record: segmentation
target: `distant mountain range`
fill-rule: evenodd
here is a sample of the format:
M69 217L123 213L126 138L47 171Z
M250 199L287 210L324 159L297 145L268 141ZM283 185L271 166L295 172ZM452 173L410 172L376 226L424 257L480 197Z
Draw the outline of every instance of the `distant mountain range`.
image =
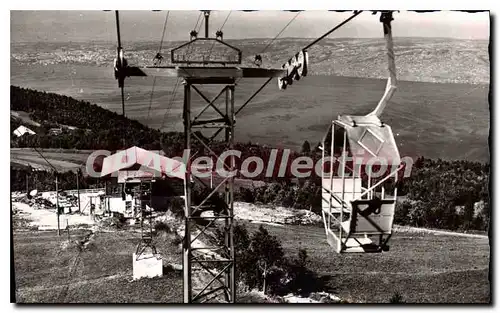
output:
M490 66L488 51L488 41L441 38L394 38L397 71L399 80L450 83L489 84ZM368 39L337 38L323 40L309 49L310 75L327 75L374 78L383 78L387 76L385 46L384 39ZM102 66L112 66L116 51L115 43L105 42L73 43L42 43L11 43L11 61L19 65L29 65L72 64ZM263 67L278 67L314 39L283 38L278 40L263 39L227 40L228 43L240 49L243 54L243 66L255 66L253 62L256 54L261 54L263 61ZM159 42L124 42L125 54L130 64L145 65L153 65L153 60L159 48ZM169 65L171 49L185 42L168 42L163 44L162 54L164 58L161 65ZM216 46L209 50L212 57L218 54ZM188 57L200 57L194 48Z

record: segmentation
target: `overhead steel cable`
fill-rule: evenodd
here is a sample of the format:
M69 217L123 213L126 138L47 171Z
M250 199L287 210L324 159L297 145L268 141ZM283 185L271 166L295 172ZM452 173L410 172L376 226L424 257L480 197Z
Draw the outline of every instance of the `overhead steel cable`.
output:
M230 10L224 21L219 29L217 33L221 32L221 40L222 38L222 30L228 20L228 19L232 12L232 10ZM215 40L212 44L212 45L209 51L208 58L210 58L213 48L216 42Z
M203 22L199 23L199 24L197 32L199 34L200 31L202 26L203 26ZM202 14L203 13L200 13L200 17Z
M157 53L154 59L154 63L157 59L160 64L163 58L161 54L164 39L166 31L169 15L169 11L167 11L167 13L163 27L163 31L162 34L159 48ZM150 112L152 105L155 87L156 83L156 77L157 79L156 75L153 80L152 88L151 92L150 101L148 109L147 121L150 117Z
M36 147L33 147L33 148L43 159L56 173L58 172L56 168L50 163Z
M305 50L311 47L329 35L333 32L341 27L358 15L364 11L354 11L353 15L348 18L336 26L326 33L309 44L302 49ZM297 18L301 11L299 11L285 26L266 46L262 51L264 52L286 29L293 21ZM261 91L270 81L270 79L260 87L257 93ZM247 104L252 100L255 94L238 110L238 112ZM262 60L260 55L256 55L256 59L255 62L257 62L257 57L259 57L262 64ZM237 85L242 78L239 78L236 82Z
M299 11L283 28L274 38L270 41L260 53L264 53L271 44L285 31L288 27L298 16L301 12Z
M172 95L166 109L166 111L164 114L161 125L160 130L164 127L164 124L165 122L171 107L174 101L178 87L180 84L181 79L179 78L178 77L176 83L172 92Z
M194 28L192 29L196 30L198 26L198 24L203 13L201 11L198 17L197 21Z
M116 64L120 69L125 66L124 61L122 44L121 39L119 13L117 9L115 12L116 27L117 33L117 45L118 43L117 52L117 64ZM124 117L125 115L125 110L124 89L124 78L121 74L118 78L119 86L121 89L122 114Z
M161 132L161 130L164 126L165 122L170 110L175 98L177 90L180 84L180 77L178 77L173 89L171 97L163 117L161 125L159 129ZM199 23L201 17L203 13L201 11L197 19L194 29L195 31L198 26L198 24L200 25L198 29L198 31L200 30L203 23ZM191 50L189 45L186 57L188 59L192 51Z
M315 40L302 49L305 50L306 50L320 41L345 24L363 12L362 10L358 11L354 11L353 15L348 18L339 24L323 35Z
M285 31L298 16L301 12L300 10L281 30L266 46L260 53L264 53L271 44ZM240 108L237 112L241 111L241 109L249 103L260 91L264 89L271 80L272 79L268 79L257 91L257 92L252 95ZM262 59L259 53L255 56L255 60L254 62L258 67L262 63ZM240 78L236 80L235 85L239 83L243 78L244 77L240 77ZM260 64L257 64L257 59L260 59Z
M150 112L152 105L154 94L155 87L156 81L156 75L153 79L152 89L151 92L150 97L150 101L149 105L148 110L147 120L149 120L150 116Z
M59 197L58 178L58 174L59 174L57 170L43 155L36 147L33 147L33 148L49 165L54 170L56 189L56 205L57 223L58 233L59 237L61 233L60 230L60 220L59 201Z
M169 16L169 12L171 11L167 11L167 13L164 24L163 29L162 35L160 43L159 52L160 54L162 47L163 43L166 30Z
M231 10L226 17L226 18L221 27L220 26L221 31L222 29L225 25L228 19L232 12L232 10Z
M261 54L263 54L276 39L285 31L288 27L298 16L301 12L300 10L281 30L272 40L268 42L268 43L261 52L255 55L254 64L259 67L261 66L263 61L262 58Z

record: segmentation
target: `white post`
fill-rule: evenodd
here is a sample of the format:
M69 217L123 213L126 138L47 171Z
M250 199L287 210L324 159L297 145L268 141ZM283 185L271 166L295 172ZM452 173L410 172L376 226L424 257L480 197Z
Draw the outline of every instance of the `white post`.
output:
M398 174L398 170L395 174L395 179L394 194L394 200L397 200L397 190Z
M371 165L366 167L365 168L365 169L368 168L368 186L367 190L370 190L371 186ZM368 192L367 195L368 199L371 199L371 192Z
M342 226L341 224L343 220L343 211L345 200L345 168L346 164L345 163L346 151L347 131L344 127L343 149L342 164L342 196L341 200L342 202L341 204L339 232L340 236L340 243L342 243Z
M328 225L328 229L331 230L331 210L332 206L333 190L333 172L334 152L334 142L335 124L332 120L332 124L331 127L332 131L330 151L330 189L329 196Z
M384 93L376 108L370 113L367 115L374 115L380 117L384 109L394 93L397 87L395 60L393 48L392 32L391 25L392 16L392 12L387 13L382 13L381 20L383 26L384 36L386 40L386 45L388 61L388 65L389 77L387 81L386 88Z
M323 196L324 190L323 191L324 186L323 185L325 176L324 173L325 153L325 141L323 138L322 143L322 162L321 167L322 165L321 172L321 188L322 186L321 192L321 196L322 200L321 207L323 219L325 230L326 235L328 234L327 229L327 222L324 210L324 202L325 200Z

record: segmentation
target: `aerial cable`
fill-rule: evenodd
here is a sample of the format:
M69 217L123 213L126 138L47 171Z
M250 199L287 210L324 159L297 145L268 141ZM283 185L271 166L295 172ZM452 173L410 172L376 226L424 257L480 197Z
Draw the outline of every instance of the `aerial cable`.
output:
M301 12L300 10L283 28L264 48L260 53L255 56L255 61L254 63L258 66L260 66L262 63L262 59L261 54L265 52L272 43L285 31L288 27L298 16Z
M299 11L284 27L275 37L271 40L261 52L262 53L264 53L271 44L283 33L286 29L298 16L301 12Z
M279 37L298 16L301 12L300 10L283 28L266 46L259 54L255 55L255 57L254 64L258 66L259 68L262 64L262 58L260 54L261 54L265 52L270 45ZM270 80L268 80L264 85L260 87L258 92L259 92L267 85ZM243 77L241 77L234 83L236 84L240 83L239 82ZM242 106L240 109L241 110Z
M176 95L177 90L180 84L180 78L177 78L177 79L176 83L172 92L172 95L168 104L161 123L160 130L164 127L165 122ZM201 17L203 13L201 12L200 12L193 31L192 30L191 33L191 40L193 40L193 32L194 32L197 37L197 33L196 28L198 27L198 23L201 26L197 29L200 30L203 23L199 23ZM192 52L190 48L193 46L189 46L188 49L186 56L189 60L189 56Z
M164 114L161 125L160 130L164 127L165 122L171 107L175 98L177 90L180 85L180 78L177 78L177 80L173 90L172 95L169 102L167 106L166 112Z
M154 59L155 63L156 63L157 60L160 64L163 59L163 55L162 57L161 52L165 35L167 24L168 23L169 11L167 11L167 13L164 24L159 49Z
M190 33L190 38L191 40L196 39L200 29L201 29L201 25L204 23L201 23L199 28L198 29L198 24L203 13L204 12L200 12L200 13L198 17L197 21L194 28L193 29Z
M285 76L278 79L278 85L281 90L286 89L287 85L291 85L293 82L293 80L299 80L301 76L307 76L308 60L308 54L307 49L313 46L336 30L344 25L358 15L362 13L362 11L354 11L353 15L348 18L330 30L326 33L309 44L303 48L291 58L282 65L282 69L286 70ZM259 67L262 65L262 60L260 55L256 55L255 59L254 64ZM387 38L387 35L383 36ZM391 89L392 91L395 89Z
M218 39L222 40L223 38L223 34L222 30L228 20L228 19L232 12L232 9L227 15L224 21L219 29L216 33L216 39ZM214 41L209 51L208 58L210 58L213 48L216 42L217 41Z
M150 101L149 105L148 110L147 120L149 120L151 107L152 107L153 98L155 89L156 79L156 75L153 80L152 88L150 97Z
M353 15L348 18L320 37L302 49L302 50L306 50L320 41L345 24L351 20L355 17L363 12L362 10L358 11L354 11Z
M232 12L232 11L231 9L227 16L225 20L220 28L221 31L222 29L225 25L228 19Z
M203 27L203 22L199 23L199 24L197 32L198 34L200 32L202 25Z
M161 52L165 35L166 31L167 23L168 23L169 11L167 11L167 13L164 24L159 48L157 53L153 60L153 61L155 65L160 64L163 59ZM153 80L152 88L151 93L149 106L148 111L147 119L149 120L151 107L152 106L153 98L156 82L156 75Z
M51 164L39 150L35 147L32 148L43 158L43 159L53 170L54 172L58 173L57 169Z
M203 13L201 12L200 12L196 23L194 28L192 29L196 30L198 26L198 24L200 20L200 18L201 18Z
M160 43L159 52L161 52L162 47L163 43L166 30L166 27L168 22L169 12L171 11L167 11L166 19L165 19L162 35Z
M124 84L125 76L117 70L121 70L127 66L127 63L124 57L121 39L120 27L119 14L118 10L115 10L115 15L117 34L117 56L115 60L115 78L118 79L118 84L121 89L122 114L125 117L125 107L124 88Z
M363 12L362 10L357 10L359 11L354 11L353 15L348 18L330 30L326 33L309 44L302 49L302 51L305 51L314 45L344 25ZM255 55L255 59L254 63L259 67L262 63L262 59L260 55L261 54ZM273 42L271 41L266 47L264 50Z

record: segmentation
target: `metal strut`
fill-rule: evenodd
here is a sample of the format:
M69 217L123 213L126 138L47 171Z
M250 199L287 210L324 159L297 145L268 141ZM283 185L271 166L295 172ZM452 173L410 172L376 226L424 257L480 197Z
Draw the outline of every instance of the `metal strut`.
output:
M136 260L139 260L139 257L149 248L153 255L158 255L157 250L153 242L152 207L152 184L153 180L148 182L141 182L138 189L135 193L135 204L136 212L139 211L140 213L141 241L137 246L136 251Z
M233 185L234 177L227 177L212 187L203 183L199 184L201 190L196 203L192 193L194 184L189 161L185 177L185 233L183 246L184 264L184 303L203 302L215 298L219 301L234 303L236 293L234 272L235 270L233 232ZM209 111L223 117L218 121L216 134L225 131L224 139L227 151L233 148L235 111L234 106L234 78L230 79L230 83L226 84L210 78L202 79L198 78L194 79L185 78L184 83L184 111L185 149L191 150L197 141L212 155L225 166L227 173L235 170L235 160L233 155L221 160L199 133L200 129L195 125L204 123L208 120L202 117ZM215 84L222 85L222 90L214 100L209 100L194 84ZM192 89L199 94L207 104L197 115L191 113L191 93ZM225 110L219 110L213 103L223 94L225 95ZM215 228L223 229L223 239L215 238L214 233ZM205 217L201 214L205 212L210 214ZM199 271L194 271L195 265Z
M388 103L396 90L397 86L395 60L393 45L392 33L391 22L393 19L391 10L386 12L381 12L380 20L383 24L384 37L386 41L386 45L388 61L388 65L389 77L387 81L386 88L384 93L376 108L370 113L367 115L375 116L379 118Z

